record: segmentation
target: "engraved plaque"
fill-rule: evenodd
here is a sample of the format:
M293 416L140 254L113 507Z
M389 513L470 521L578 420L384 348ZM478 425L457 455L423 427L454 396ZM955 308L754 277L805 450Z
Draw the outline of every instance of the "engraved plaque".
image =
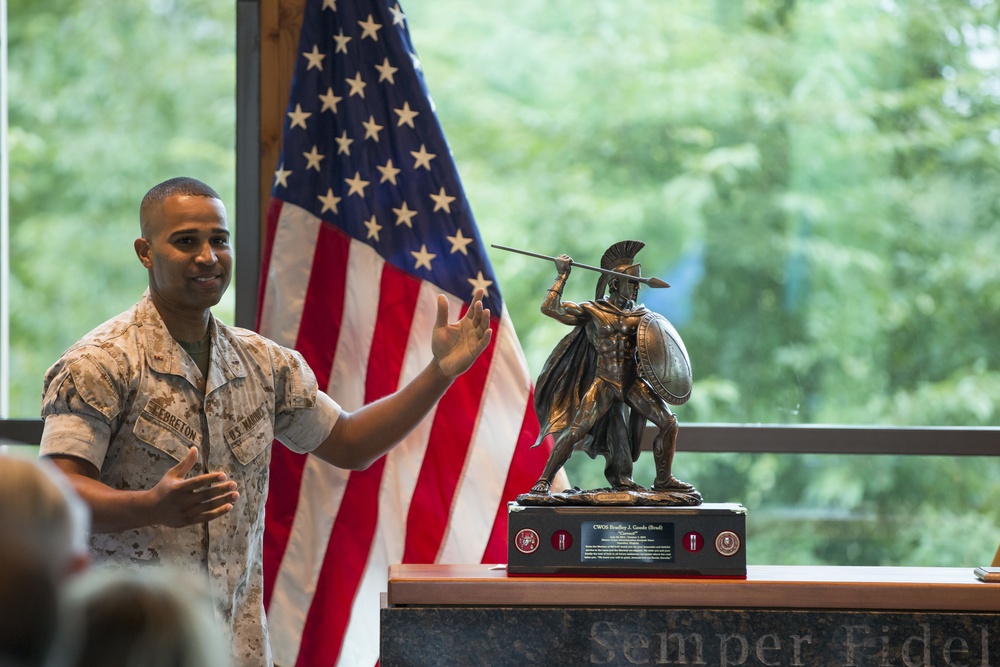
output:
M581 562L605 562L630 563L634 561L645 563L663 562L668 563L673 561L673 546L674 526L673 522L632 522L618 521L608 522L586 521L581 524Z

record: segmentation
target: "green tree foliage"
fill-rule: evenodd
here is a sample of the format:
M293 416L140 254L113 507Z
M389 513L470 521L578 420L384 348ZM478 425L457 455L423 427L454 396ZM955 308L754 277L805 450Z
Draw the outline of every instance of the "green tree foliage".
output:
M688 421L996 425L1000 378L993 336L1000 313L1000 271L992 260L1000 250L1000 233L995 228L1000 160L998 11L994 2L947 0L923 3L717 0L713 2L524 2L511 6L417 1L409 3L410 23L485 239L596 263L605 247L626 236L648 243L640 257L646 270L672 282L690 316L665 311L685 336L696 373L697 390L684 415ZM552 266L492 250L508 303L536 373L562 327L539 316L537 304L554 275ZM569 281L575 299L591 298L595 277L579 271ZM695 281L683 282L691 262L699 268ZM655 306L661 295L645 291L646 304Z
M998 542L994 459L683 453L684 422L843 423L874 425L998 425L1000 362L995 334L1000 324L1000 234L996 227L1000 157L1000 11L993 1L744 0L455 2L412 0L406 6L414 39L485 240L596 264L605 247L622 238L641 238L643 271L673 283L669 296L643 291L645 303L673 320L687 343L695 374L694 398L677 411L682 423L676 469L714 502L743 502L750 510L750 557L753 562L966 565L989 560ZM534 374L566 328L539 315L538 304L555 274L552 265L492 250L505 298ZM573 482L585 487L603 486L602 465L578 453L567 467ZM576 270L565 293L572 300L592 299L595 276ZM652 466L645 454L635 469L638 482L652 481Z
M624 237L644 240L643 270L673 283L671 290L642 292L645 304L672 319L687 343L695 373L694 397L677 411L682 426L675 468L712 502L740 502L748 507L750 562L972 566L990 559L998 539L997 460L976 458L686 453L683 424L694 422L851 423L873 425L997 425L1000 367L994 333L1000 325L1000 232L997 228L1000 156L1000 13L994 0L669 0L411 0L401 2L484 239L596 264L605 248ZM136 300L146 279L132 252L138 199L155 182L184 172L208 181L233 202L235 40L233 3L220 0L146 0L128 3L9 0L13 415L36 415L43 372L66 345ZM533 374L567 329L537 312L540 300L556 273L549 262L489 251ZM577 453L567 468L575 484L601 487L603 466ZM566 290L568 300L592 299L596 275L577 269ZM634 474L644 484L654 477L646 454Z
M11 307L11 415L21 417L38 415L43 373L62 351L91 328L128 307L141 295L147 278L131 247L138 234L138 203L153 184L177 175L192 175L212 184L232 208L235 177L235 4L208 0L154 0L120 3L96 3L79 0L8 0Z

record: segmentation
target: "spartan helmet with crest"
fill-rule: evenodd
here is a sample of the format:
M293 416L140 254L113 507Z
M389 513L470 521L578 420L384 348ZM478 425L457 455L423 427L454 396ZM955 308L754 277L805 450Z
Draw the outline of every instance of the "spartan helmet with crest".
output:
M614 271L639 278L641 277L641 263L634 263L635 255L644 248L644 242L632 240L624 240L616 243L607 249L601 259L601 268ZM599 300L604 298L609 281L618 279L607 274L601 274L596 287L596 298Z

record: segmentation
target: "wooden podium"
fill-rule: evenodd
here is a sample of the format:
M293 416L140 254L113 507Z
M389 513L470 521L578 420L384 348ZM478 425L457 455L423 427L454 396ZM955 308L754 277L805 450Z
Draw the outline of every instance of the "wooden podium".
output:
M1000 584L981 583L970 568L748 566L747 579L508 576L503 566L471 565L391 565L381 612L381 667L432 665L722 665L877 667L980 667L1000 664Z

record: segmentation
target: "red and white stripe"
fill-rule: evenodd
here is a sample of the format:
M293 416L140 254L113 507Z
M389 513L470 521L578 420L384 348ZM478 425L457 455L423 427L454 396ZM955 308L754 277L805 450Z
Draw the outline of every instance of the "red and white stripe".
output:
M388 565L401 562L506 563L506 503L535 482L549 452L529 449L539 431L532 407L532 383L515 333L505 312L491 315L495 341L468 372L457 379L432 413L397 447L365 471L351 473L276 446L273 450L264 554L266 601L275 664L282 666L321 664L360 665L377 663L380 593L385 591ZM322 386L348 412L391 392L414 377L430 360L430 337L436 311L435 300L441 290L386 263L374 250L294 205L274 199L269 214L259 332L303 353ZM464 300L449 294L453 319L463 313Z

